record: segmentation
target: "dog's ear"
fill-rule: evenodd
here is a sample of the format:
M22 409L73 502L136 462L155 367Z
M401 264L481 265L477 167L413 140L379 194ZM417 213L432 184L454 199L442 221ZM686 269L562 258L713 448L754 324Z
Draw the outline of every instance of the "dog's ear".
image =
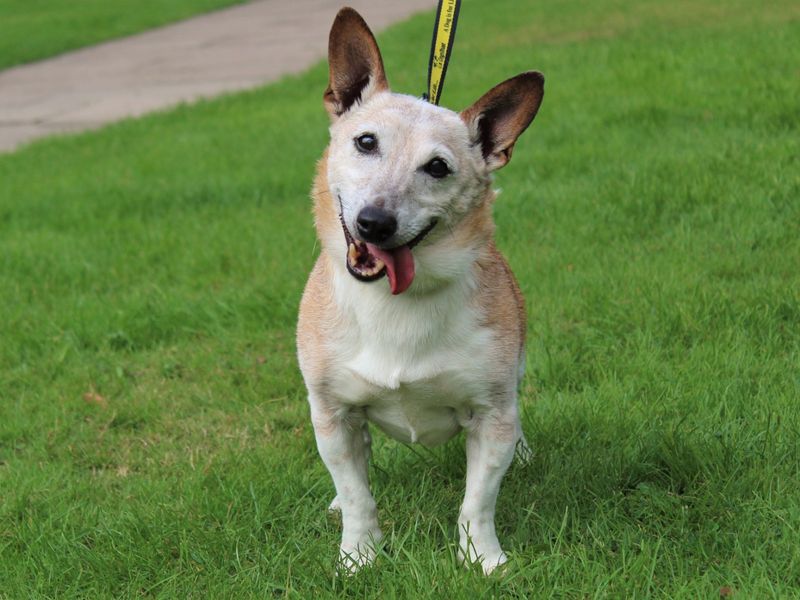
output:
M532 71L523 73L505 81L494 87L470 107L461 112L461 117L469 128L473 141L481 145L483 156L490 170L499 169L510 160L515 142L524 130L530 125L540 106L544 91L544 76L539 72Z
M324 95L325 107L333 119L345 113L355 102L367 100L374 92L389 89L380 52L375 39L364 19L352 8L347 7L340 10L333 23L329 38L329 83Z

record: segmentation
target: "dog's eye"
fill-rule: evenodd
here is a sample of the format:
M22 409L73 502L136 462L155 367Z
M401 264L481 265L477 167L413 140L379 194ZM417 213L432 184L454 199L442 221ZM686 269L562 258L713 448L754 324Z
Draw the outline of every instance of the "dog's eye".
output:
M446 162L439 157L433 159L423 167L426 173L437 179L443 178L450 174L450 170Z
M370 134L364 134L354 139L356 147L360 152L365 153L370 153L374 152L377 148L378 144L377 139L374 135Z

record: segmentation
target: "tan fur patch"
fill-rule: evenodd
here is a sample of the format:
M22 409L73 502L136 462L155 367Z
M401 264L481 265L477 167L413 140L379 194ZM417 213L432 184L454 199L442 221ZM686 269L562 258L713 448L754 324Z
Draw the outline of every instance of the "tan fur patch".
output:
M333 300L327 256L323 254L318 259L306 285L300 304L297 335L298 358L307 385L323 385L326 377L326 369L330 359L326 342L333 326L337 310Z

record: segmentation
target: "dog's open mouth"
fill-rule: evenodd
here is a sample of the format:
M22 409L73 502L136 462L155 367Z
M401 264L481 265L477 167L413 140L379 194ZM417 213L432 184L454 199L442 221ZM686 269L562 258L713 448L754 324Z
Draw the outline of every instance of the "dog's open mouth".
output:
M413 281L415 274L415 267L413 255L411 251L434 227L437 221L433 221L415 237L407 243L391 249L386 249L355 239L347 228L343 217L340 212L340 219L348 249L346 263L349 272L357 279L367 282L378 280L387 274L389 280L392 294L397 295L407 290Z

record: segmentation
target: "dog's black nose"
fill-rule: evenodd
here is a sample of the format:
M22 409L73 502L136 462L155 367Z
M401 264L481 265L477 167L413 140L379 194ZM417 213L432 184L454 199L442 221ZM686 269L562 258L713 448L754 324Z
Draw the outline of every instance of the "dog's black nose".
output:
M379 243L385 242L397 231L397 222L395 217L389 212L381 208L374 206L365 206L359 213L357 217L357 228L359 236L364 242Z

